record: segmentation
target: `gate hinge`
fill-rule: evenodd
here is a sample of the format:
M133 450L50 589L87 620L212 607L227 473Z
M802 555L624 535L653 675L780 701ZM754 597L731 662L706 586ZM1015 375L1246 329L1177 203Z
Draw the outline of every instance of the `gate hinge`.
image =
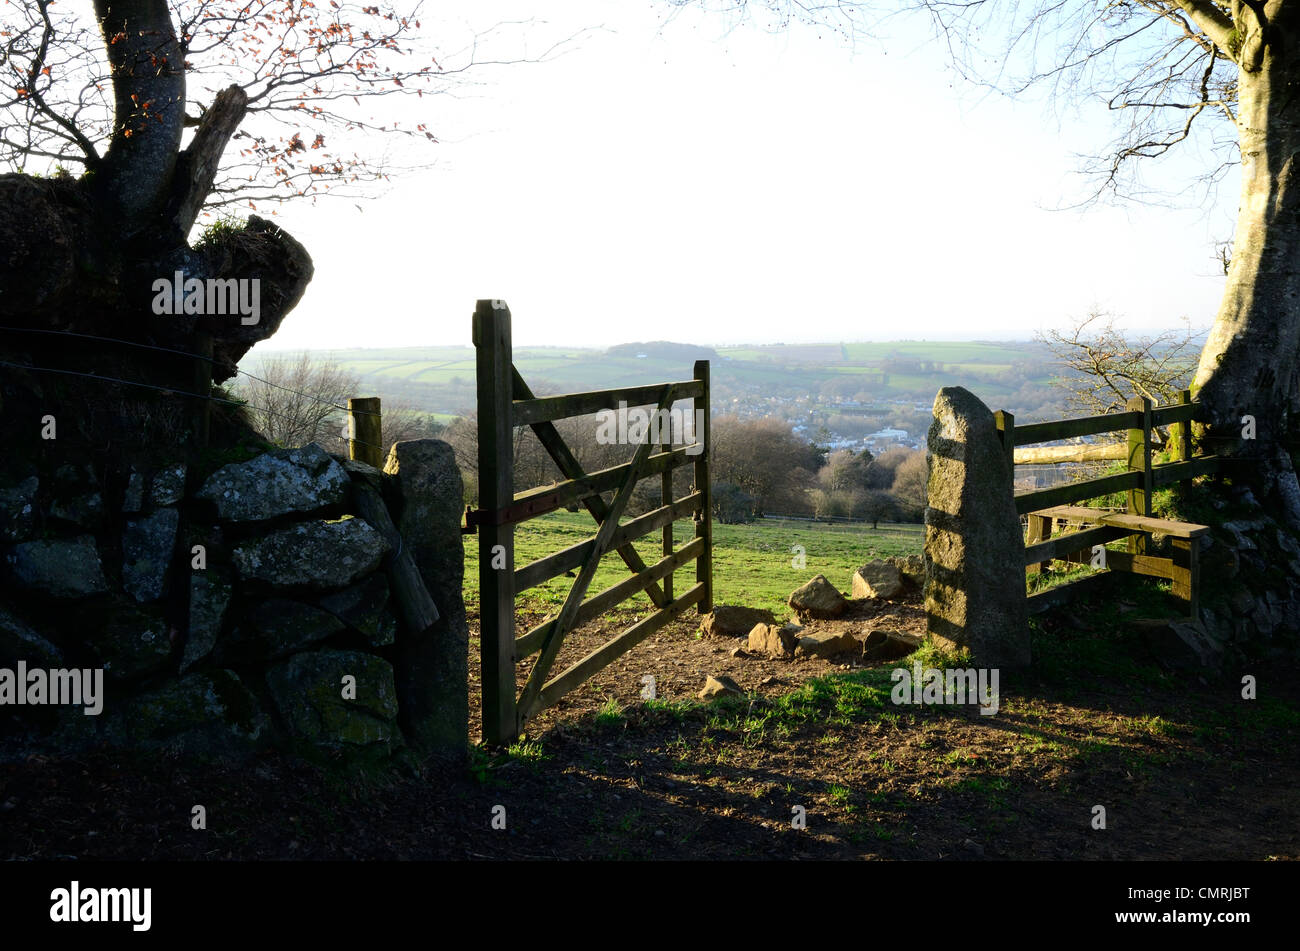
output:
M498 510L475 509L469 505L465 509L465 525L461 528L462 534L477 534L479 525L493 525L497 526L519 522L534 516L544 514L561 507L560 493L550 493L514 503Z

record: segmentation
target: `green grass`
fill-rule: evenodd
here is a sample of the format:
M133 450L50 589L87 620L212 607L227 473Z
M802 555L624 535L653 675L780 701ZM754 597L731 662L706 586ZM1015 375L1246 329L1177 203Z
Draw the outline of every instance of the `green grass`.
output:
M824 574L841 592L849 593L853 572L865 562L877 558L921 553L925 533L922 525L886 525L875 531L866 525L832 525L789 520L766 520L742 525L714 524L714 602L770 609L780 618L790 613L785 603L791 592L817 574ZM517 525L515 536L516 567L595 537L596 525L588 513L555 512ZM557 610L574 579L562 576L520 594L520 603L541 610ZM605 556L588 591L593 594L629 576L628 570L616 552ZM468 602L478 603L478 535L465 535L465 591ZM648 565L662 558L658 531L634 544ZM690 563L675 574L675 592L682 593L694 584L694 563ZM691 521L675 522L677 548L694 536ZM648 599L642 597L627 604L648 606ZM795 566L798 557L804 559L801 567Z

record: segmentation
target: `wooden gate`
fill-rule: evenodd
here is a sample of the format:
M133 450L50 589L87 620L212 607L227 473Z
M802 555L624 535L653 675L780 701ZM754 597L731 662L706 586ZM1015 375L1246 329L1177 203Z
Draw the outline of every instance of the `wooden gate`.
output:
M483 739L489 743L509 742L521 733L526 721L695 604L701 615L712 610L709 468L709 361L696 361L693 380L536 398L513 364L510 311L503 301L478 300L472 330L477 359L479 508L466 511L467 532L479 532L480 623ZM666 437L657 452L648 432L629 463L585 473L553 424L558 420L628 407L655 406L657 419L678 400L692 399L695 444L672 449ZM583 505L599 526L594 537L517 568L514 559L514 527L518 523L575 503ZM547 679L567 633L644 590L657 610L553 677ZM557 484L515 492L514 482L513 433L529 425L565 479ZM575 569L577 575L557 615L516 637L515 600L518 593ZM620 524L638 480L655 475L661 476L661 507ZM632 576L591 597L585 595L603 556L612 550L624 561ZM662 529L662 559L647 567L631 543L657 529ZM690 462L694 467L694 487L685 498L673 499L673 470ZM673 571L694 559L697 583L676 598L673 591ZM674 551L673 522L688 517L694 518L694 538ZM516 663L536 653L540 654L521 692L516 694ZM615 492L608 504L600 494Z

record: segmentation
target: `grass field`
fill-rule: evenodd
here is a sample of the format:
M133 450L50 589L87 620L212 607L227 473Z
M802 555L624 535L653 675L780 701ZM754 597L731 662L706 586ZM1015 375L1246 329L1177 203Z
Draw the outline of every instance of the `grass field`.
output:
M772 609L780 618L789 612L785 602L791 592L815 575L822 574L847 595L853 572L867 560L895 555L920 554L925 536L922 524L883 525L875 532L865 525L832 525L794 520L766 520L744 525L714 524L714 602ZM594 536L597 526L587 513L557 512L519 525L516 530L516 568ZM573 579L562 576L521 594L519 602L545 610L560 605ZM465 535L465 596L469 604L478 605L478 535ZM589 591L595 593L627 577L628 570L615 552L604 558ZM661 540L658 530L635 544L644 561L651 565L661 557ZM675 577L675 590L682 593L694 582L694 563L680 570ZM676 548L693 536L693 523L688 520L675 523Z
M1001 403L1013 395L1022 383L1009 372L1014 363L1045 356L1039 346L1028 343L894 341L890 342L722 347L712 368L715 386L720 397L733 389L744 394L760 391L817 393L828 381L859 376L879 391L879 399L930 399L942 385L964 385L991 403ZM472 394L475 372L472 346L359 349L320 351L379 394L411 399L443 413L464 409L466 387ZM651 354L639 359L634 355L573 348L522 346L514 351L514 363L538 392L571 392L690 378L690 361ZM927 360L943 364L943 372L927 374L890 373L883 384L881 362L891 359ZM247 368L256 373L257 358L252 358ZM1045 386L1051 381L1045 378L1032 382Z

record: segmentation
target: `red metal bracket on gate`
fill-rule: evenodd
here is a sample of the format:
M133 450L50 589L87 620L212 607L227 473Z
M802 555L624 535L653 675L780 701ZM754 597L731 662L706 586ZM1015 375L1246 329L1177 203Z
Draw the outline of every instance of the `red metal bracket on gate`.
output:
M562 503L558 492L517 502L498 510L475 509L467 505L465 513L465 525L461 528L462 534L477 534L479 525L502 525L516 523L560 508Z

